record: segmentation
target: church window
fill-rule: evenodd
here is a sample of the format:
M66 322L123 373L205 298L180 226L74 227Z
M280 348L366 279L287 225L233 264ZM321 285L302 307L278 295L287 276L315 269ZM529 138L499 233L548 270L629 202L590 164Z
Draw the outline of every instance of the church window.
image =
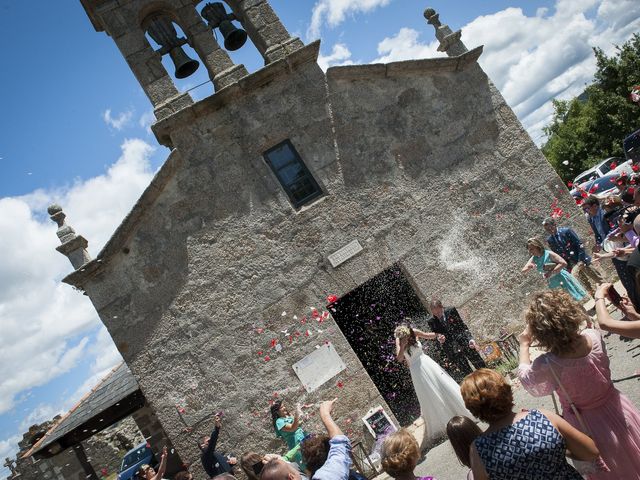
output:
M322 191L291 142L288 140L285 141L271 148L264 153L264 157L266 161L272 169L288 196L295 209L298 209L322 195Z

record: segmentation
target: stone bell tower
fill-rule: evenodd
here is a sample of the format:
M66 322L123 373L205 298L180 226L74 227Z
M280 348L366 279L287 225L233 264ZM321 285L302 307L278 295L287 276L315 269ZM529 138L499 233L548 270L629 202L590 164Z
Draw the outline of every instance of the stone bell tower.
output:
M195 50L216 90L223 88L247 75L247 69L242 65L234 64L228 54L216 41L211 29L219 28L223 36L236 31L231 21L238 21L265 60L265 65L282 58L288 53L304 46L299 39L291 37L266 0L229 0L226 4L233 12L228 14L222 2L206 3L199 0L80 0L97 31L105 31L115 42L152 104L157 119L162 119L194 102L187 93L180 93L175 86L170 72L165 69L161 61L163 55L170 55L176 67L176 77L183 78L194 72L198 65L197 60L189 59L181 48L186 43ZM149 35L162 48L154 50L145 34ZM174 25L179 27L187 37L179 38ZM225 45L231 49L238 45ZM196 7L201 4L200 13Z

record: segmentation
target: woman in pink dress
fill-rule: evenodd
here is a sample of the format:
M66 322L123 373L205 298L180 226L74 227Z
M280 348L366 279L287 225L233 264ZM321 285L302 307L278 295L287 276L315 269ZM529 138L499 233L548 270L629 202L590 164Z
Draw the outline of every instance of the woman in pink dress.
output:
M627 480L640 480L640 413L627 397L615 388L612 382L607 353L599 331L591 329L579 330L581 324L590 320L583 308L561 289L536 293L525 313L527 327L520 337L520 361L518 376L524 388L533 396L544 396L555 392L559 397L565 419L576 428L592 436L610 472L599 471L590 475L588 479ZM529 350L532 340L548 352L531 362ZM586 426L586 432L571 406L572 401ZM602 297L596 296L596 302L604 301Z

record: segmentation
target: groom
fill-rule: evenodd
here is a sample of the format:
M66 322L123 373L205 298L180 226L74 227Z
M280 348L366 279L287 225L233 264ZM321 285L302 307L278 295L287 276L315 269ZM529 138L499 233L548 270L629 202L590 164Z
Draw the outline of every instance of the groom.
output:
M464 377L472 372L469 362L476 368L486 368L486 364L476 349L476 344L468 328L454 307L444 308L440 300L435 299L430 302L430 308L432 315L427 321L431 331L445 336L446 340L440 347L443 354L443 367L459 383Z

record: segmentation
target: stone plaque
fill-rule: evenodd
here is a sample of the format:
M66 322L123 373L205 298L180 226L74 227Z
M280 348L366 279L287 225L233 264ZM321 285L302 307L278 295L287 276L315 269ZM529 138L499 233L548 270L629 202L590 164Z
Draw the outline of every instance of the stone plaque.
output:
M346 369L346 365L330 342L319 347L293 365L293 369L301 382L308 393L312 392L342 371Z
M354 240L338 250L332 254L328 256L328 259L334 268L338 266L354 256L363 250L363 248L357 240Z

